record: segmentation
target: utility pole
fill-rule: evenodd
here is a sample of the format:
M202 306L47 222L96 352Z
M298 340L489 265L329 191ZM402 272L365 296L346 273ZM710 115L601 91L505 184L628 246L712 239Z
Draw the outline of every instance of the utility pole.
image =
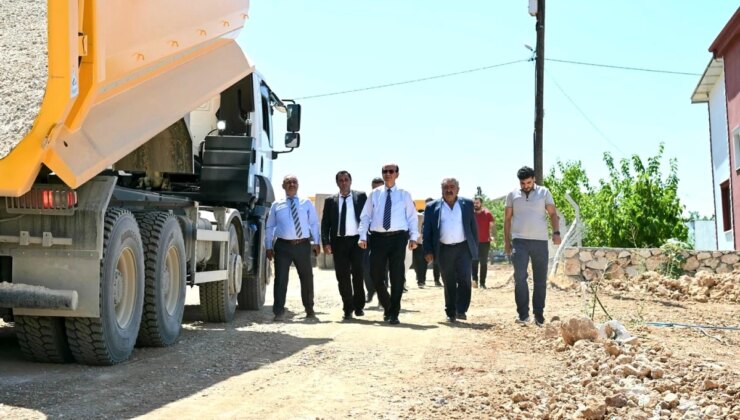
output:
M535 119L533 140L534 160L534 167L536 179L538 183L542 183L544 179L543 172L543 129L544 107L544 72L545 50L545 0L537 0L536 27L536 34L537 36L535 54Z

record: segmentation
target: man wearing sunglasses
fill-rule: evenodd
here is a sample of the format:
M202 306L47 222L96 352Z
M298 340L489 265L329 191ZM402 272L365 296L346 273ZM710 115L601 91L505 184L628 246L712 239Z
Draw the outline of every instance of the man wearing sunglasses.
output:
M410 193L397 187L396 180L399 175L399 166L393 162L382 166L383 187L373 190L369 196L362 211L359 230L359 247L365 249L368 245L367 241L368 231L372 236L370 259L371 273L380 304L385 308L384 319L393 325L399 324L399 315L405 275L405 258L406 248L413 251L417 246L416 241L418 237L417 212ZM382 282L386 265L388 265L391 288L390 297Z

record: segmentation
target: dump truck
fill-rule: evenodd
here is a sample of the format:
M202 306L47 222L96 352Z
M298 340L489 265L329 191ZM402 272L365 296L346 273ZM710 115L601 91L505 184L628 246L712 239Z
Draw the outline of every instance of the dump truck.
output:
M0 15L0 47L3 102L0 106L0 317L13 324L22 353L33 361L109 365L128 360L135 346L169 346L180 335L186 289L198 287L202 317L207 322L231 322L237 309L255 310L263 306L270 270L264 247L265 220L274 197L271 181L273 160L299 146L300 104L278 98L235 40L248 18L249 0L5 0ZM285 147L275 145L272 116L275 110L286 114Z

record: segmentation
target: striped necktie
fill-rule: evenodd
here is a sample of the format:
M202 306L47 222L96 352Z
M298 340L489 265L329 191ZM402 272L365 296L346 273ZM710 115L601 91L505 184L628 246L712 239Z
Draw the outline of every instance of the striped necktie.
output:
M292 197L288 199L290 200L291 213L294 225L296 235L296 239L301 239L303 235L302 232L301 225L298 213L298 210L296 202L298 197Z
M389 230L391 226L391 209L392 205L391 196L392 189L387 189L386 199L385 204L383 222L383 227L385 230Z

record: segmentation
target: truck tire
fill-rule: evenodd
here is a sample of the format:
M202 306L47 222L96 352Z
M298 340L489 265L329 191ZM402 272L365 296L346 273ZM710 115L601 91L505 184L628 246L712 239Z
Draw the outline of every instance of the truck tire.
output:
M244 310L260 310L263 306L265 302L267 283L272 270L271 261L266 258L266 256L262 256L262 263L265 268L263 277L259 275L260 270L258 269L258 273L244 273L242 288L238 297L239 309Z
M69 345L75 360L81 363L97 365L113 365L127 360L131 354L135 345L141 322L144 293L144 262L142 244L138 226L134 217L129 211L110 207L105 216L103 251L100 267L100 318L66 318L66 328Z
M145 263L145 287L142 319L136 344L141 346L160 347L168 346L174 343L180 335L185 303L186 275L186 260L185 247L180 226L175 216L165 212L149 212L137 216L143 244Z
M232 293L227 280L199 284L200 304L201 312L203 317L206 322L231 322L234 318L236 310L238 292ZM229 255L228 262L235 255L240 255L238 234L235 227L232 223L229 227L229 244L228 242ZM222 242L220 246L224 246ZM219 252L215 249L214 252Z
M44 363L65 363L73 360L68 344L66 335L64 318L57 317L22 316L16 315L14 318L16 335L19 343L22 354L29 360Z

